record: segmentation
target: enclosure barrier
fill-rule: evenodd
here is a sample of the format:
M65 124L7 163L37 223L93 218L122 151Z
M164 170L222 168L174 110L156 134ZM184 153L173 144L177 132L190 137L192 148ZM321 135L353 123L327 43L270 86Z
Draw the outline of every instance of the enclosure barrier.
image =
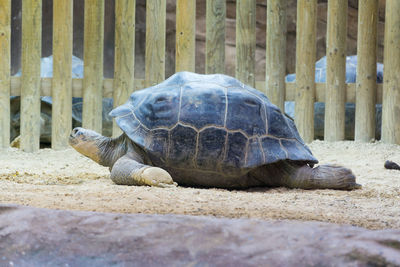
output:
M314 139L314 101L326 102L325 125L325 136L328 141L344 140L344 102L356 103L355 141L369 141L374 138L375 103L382 103L382 141L400 144L400 16L400 0L386 0L385 46L384 55L385 74L383 86L375 83L378 0L359 0L358 39L358 68L357 83L345 84L346 33L347 29L347 0L328 1L327 52L327 83L314 83L316 48L317 0L297 0L296 83L285 83L286 49L286 0L267 0L266 66L265 81L255 81L255 49L256 45L255 0L238 0L236 12L236 78L266 93L275 104L283 109L284 101L295 101L295 120L300 133L307 143ZM73 1L53 0L53 78L40 78L42 0L24 0L22 11L22 77L10 76L11 0L0 0L0 147L5 148L9 146L10 132L10 95L21 95L21 148L25 151L35 151L39 149L40 96L51 95L53 99L52 147L56 149L66 148L71 126L71 97L83 97L83 126L100 132L102 125L102 97L113 97L116 106L125 102L132 91L159 83L165 78L166 0L147 0L146 8L146 31L145 80L134 79L135 23L135 0L116 0L115 5L115 79L103 79L104 0L86 0L84 16L84 79L71 79L71 70ZM223 73L225 69L225 28L226 4L224 0L206 0L206 58L205 73ZM195 61L195 26L196 2L192 0L176 0L176 71L194 71ZM113 135L119 134L120 130L114 124Z

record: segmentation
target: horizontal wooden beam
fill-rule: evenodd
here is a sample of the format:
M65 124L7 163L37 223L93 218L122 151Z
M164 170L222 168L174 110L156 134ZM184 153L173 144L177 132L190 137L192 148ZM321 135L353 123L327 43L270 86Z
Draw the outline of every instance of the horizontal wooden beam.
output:
M72 81L72 97L82 97L83 79L78 78L74 78ZM356 83L347 83L346 86L346 102L351 103L355 103L356 95ZM51 90L52 78L41 78L41 96L51 96ZM296 83L290 82L286 82L285 101L295 101L295 93ZM112 98L113 94L113 79L103 79L103 97L107 97ZM315 102L325 102L325 93L326 83L316 83L316 93ZM21 83L21 77L11 77L11 95L16 96L20 95ZM145 88L144 83L144 79L135 79L134 86L135 90L139 90ZM383 84L377 84L377 103L382 104L382 90ZM265 87L265 81L256 81L256 87L259 91L263 91Z
M355 103L356 95L356 83L347 83L346 86L346 103ZM295 93L296 83L292 82L286 82L285 101L295 101ZM325 102L325 93L326 83L315 83L316 92L315 101L318 102ZM377 86L377 90L376 103L381 104L382 102L382 93L383 83L378 83ZM265 85L265 81L256 81L256 89L263 91Z

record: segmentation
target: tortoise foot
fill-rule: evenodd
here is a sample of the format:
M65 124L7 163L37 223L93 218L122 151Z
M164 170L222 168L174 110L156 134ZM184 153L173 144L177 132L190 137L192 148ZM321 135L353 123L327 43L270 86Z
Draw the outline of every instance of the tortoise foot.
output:
M172 179L172 178L168 172L161 168L155 167L144 167L143 169L139 171L141 177L137 180L139 180L144 184L151 186L164 187L173 187L177 186L177 182L176 184Z
M310 168L310 167L306 165L301 167L300 167L295 175L293 183L294 187L306 189L336 189L347 190L360 189L362 186L356 183L356 178L350 169L339 166L331 165L322 165L314 168Z

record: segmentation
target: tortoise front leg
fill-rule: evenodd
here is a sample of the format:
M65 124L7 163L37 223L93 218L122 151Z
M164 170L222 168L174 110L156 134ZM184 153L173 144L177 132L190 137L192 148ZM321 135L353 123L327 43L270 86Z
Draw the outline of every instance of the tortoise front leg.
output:
M116 161L111 170L111 178L113 182L119 185L143 185L163 187L173 187L177 185L172 179L168 172L160 168L147 165L141 163L135 160L135 155L131 154L126 154Z

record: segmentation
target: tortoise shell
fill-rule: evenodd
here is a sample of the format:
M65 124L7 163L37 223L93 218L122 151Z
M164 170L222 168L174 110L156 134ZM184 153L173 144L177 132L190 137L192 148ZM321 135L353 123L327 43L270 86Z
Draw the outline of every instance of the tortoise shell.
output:
M318 162L301 139L292 119L285 115L262 93L229 76L219 74L211 75L204 75L187 72L181 72L175 74L160 84L132 93L127 103L114 109L109 115L116 117L116 121L119 126L131 140L145 151L154 166L179 168L228 173L238 170L249 169L283 160L300 161L304 163L314 164Z

